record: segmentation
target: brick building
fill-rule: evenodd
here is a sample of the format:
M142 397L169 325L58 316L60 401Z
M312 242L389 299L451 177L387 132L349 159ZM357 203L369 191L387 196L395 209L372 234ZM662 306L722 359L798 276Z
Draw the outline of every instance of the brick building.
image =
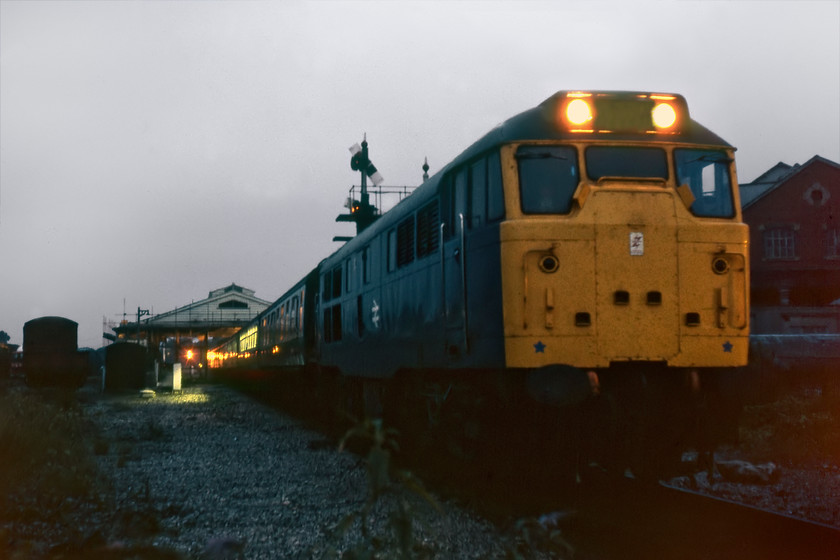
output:
M815 155L804 164L791 166L780 162L750 183L741 185L743 219L750 227L751 257L751 305L752 333L840 333L840 164Z

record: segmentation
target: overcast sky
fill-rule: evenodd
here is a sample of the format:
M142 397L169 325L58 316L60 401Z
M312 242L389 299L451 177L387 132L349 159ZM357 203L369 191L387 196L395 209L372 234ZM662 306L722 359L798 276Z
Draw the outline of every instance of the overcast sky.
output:
M356 175L350 168L348 148L367 134L371 157L389 185L418 185L425 156L434 172L494 125L564 89L654 90L683 93L694 118L737 147L739 181L749 182L778 162L803 163L817 154L840 163L840 1L507 2L195 1L152 2L0 1L0 328L20 344L25 321L45 315L65 316L79 322L79 346L101 346L102 320L120 320L125 309L132 321L138 306L160 313L208 296L209 291L234 282L271 301L334 249L333 236L353 233L352 225L334 223Z

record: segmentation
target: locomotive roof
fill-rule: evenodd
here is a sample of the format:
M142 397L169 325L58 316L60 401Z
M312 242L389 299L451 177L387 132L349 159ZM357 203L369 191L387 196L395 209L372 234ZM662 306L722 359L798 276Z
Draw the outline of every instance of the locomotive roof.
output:
M504 121L485 134L437 172L396 206L387 212L368 228L324 260L327 261L345 253L344 247L355 247L357 243L368 239L426 202L431 192L436 191L441 178L452 169L502 144L520 141L555 140L578 141L597 140L620 141L675 142L733 148L729 143L690 117L684 98L678 94L659 94L675 98L682 104L685 121L678 134L620 133L594 133L572 132L556 124L556 116L559 105L571 91L559 91L535 107L526 110ZM620 100L628 100L653 95L649 92L617 91L591 91L592 95L609 97Z
M686 107L685 115L689 118L679 134L657 134L613 133L609 134L573 132L557 125L555 117L559 105L571 91L559 91L535 107L522 112L508 119L495 127L458 156L451 165L476 156L494 146L508 142L534 140L618 140L637 141L641 139L648 141L686 142L694 144L713 145L732 148L730 144L690 117ZM603 95L622 100L652 95L648 92L608 91L594 91L592 95ZM675 97L685 104L684 98L677 94L666 94Z

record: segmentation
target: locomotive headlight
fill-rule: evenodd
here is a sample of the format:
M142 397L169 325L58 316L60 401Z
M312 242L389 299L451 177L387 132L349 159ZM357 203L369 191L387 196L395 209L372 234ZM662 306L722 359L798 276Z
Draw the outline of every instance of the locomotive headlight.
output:
M592 120L593 116L591 107L588 101L580 98L577 98L570 101L566 107L565 114L567 120L574 125L582 125Z
M666 129L671 127L676 123L677 117L676 111L674 109L669 103L659 103L652 109L652 119L655 126L659 129Z

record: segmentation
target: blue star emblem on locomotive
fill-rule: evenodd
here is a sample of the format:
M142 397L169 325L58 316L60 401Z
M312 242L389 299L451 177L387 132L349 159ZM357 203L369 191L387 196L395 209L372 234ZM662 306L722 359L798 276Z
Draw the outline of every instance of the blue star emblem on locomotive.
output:
M544 353L544 351L546 347L546 345L540 341L537 342L537 343L533 345L535 349L535 353Z
M727 353L731 353L733 348L733 346L731 342L730 341L726 341L722 346L724 352Z

